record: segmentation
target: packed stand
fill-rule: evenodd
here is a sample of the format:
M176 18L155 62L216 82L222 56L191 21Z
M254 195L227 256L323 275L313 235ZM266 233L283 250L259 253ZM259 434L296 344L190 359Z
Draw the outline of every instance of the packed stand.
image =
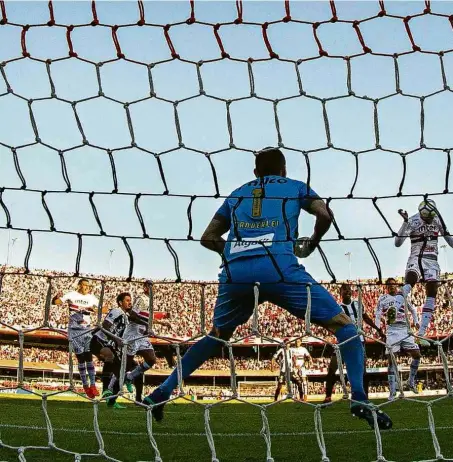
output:
M46 296L50 277L52 286L52 296L59 292L65 293L75 289L78 279L63 272L39 270L33 273L41 276L7 273L23 272L23 268L7 267L2 266L0 270L3 274L0 296L1 305L8 308L2 311L0 325L15 328L37 328L44 325ZM205 287L205 330L209 331L217 293L217 284L198 281L182 284L169 281L158 281L153 286L154 310L157 316L164 317L171 323L171 327L156 325L154 331L156 335L172 339L191 338L202 335L200 310L202 285ZM304 322L271 304L265 303L259 307L259 329L262 335L282 340L289 337L300 336L304 331ZM434 319L427 334L429 336L443 336L451 334L453 319L450 304L451 280L439 288ZM116 305L115 298L120 291L129 291L134 296L142 291L141 280L135 279L131 282L122 282L118 279L108 277L109 281L105 283L102 307L103 314ZM362 300L366 311L373 318L378 297L384 292L384 286L375 285L375 280L362 280ZM68 319L68 310L64 307L50 306L48 324L52 329L66 330ZM412 292L412 301L420 313L425 296L423 288L419 283ZM312 326L313 335L330 341L334 338L325 330L317 326ZM241 338L251 334L251 322L237 328L236 337ZM340 284L325 284L338 301ZM101 282L93 281L93 294L99 298L101 293ZM357 281L350 281L353 286L353 297L357 297ZM368 335L377 336L368 326L363 326ZM90 278L103 278L98 275L85 275ZM96 321L95 313L92 321Z

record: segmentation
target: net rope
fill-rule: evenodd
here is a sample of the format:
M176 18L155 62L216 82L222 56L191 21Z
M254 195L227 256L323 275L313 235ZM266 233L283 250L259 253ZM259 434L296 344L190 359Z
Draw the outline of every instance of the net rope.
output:
M55 16L52 1L48 3L49 21L41 24L21 24L8 20L8 8L3 0L0 4L0 26L19 29L21 55L0 63L0 73L7 90L0 98L10 95L26 102L29 119L35 138L33 143L12 146L0 140L0 145L11 152L16 172L21 182L20 188L0 186L0 203L7 223L0 228L26 232L28 244L22 270L6 268L0 275L0 295L3 279L15 275L23 277L46 277L48 286L42 325L31 328L22 328L0 321L1 325L16 332L19 340L19 352L17 388L24 388L24 341L27 334L42 329L59 332L50 322L54 280L68 275L50 277L29 268L36 233L54 233L74 236L78 241L73 276L79 276L85 237L110 237L122 242L129 258L129 268L125 282L134 281L134 255L130 245L132 240L155 240L164 242L174 262L175 280L160 283L182 283L178 254L173 244L180 241L194 241L192 213L194 202L201 198L222 198L212 155L233 150L240 150L251 153L256 152L235 144L231 107L240 101L254 99L272 103L279 148L299 154L306 164L308 186L311 179L310 154L330 149L349 154L354 158L355 174L347 199L367 200L378 213L388 229L388 234L374 237L360 237L344 236L335 220L336 238L322 241L363 241L376 265L377 284L382 284L382 273L379 259L372 244L375 239L393 239L397 234L380 207L381 200L396 197L430 197L450 194L449 185L451 146L428 146L425 141L425 101L438 94L451 92L445 72L444 59L453 49L430 51L424 50L416 43L410 26L414 19L425 16L437 16L453 27L453 15L432 12L430 1L425 1L419 13L404 17L387 13L384 1L377 2L375 15L357 20L346 20L338 16L335 1L329 1L331 17L319 22L313 22L292 16L290 1L282 2L282 19L263 23L249 22L244 19L243 1L236 1L237 18L229 22L211 23L197 20L195 1L188 1L189 15L186 21L167 24L149 23L142 0L137 2L137 22L128 24L106 24L98 17L96 1L91 2L92 21L84 24L61 24ZM217 151L203 151L187 145L184 140L178 109L180 104L199 97L209 97L224 104L230 146ZM355 151L333 144L328 103L341 98L352 98L369 102L373 105L375 147L369 150ZM417 100L420 107L420 147L409 151L399 151L381 146L379 108L382 101L394 95L403 95ZM285 100L307 98L321 103L326 142L325 148L301 150L285 143L280 129L279 106ZM232 397L215 404L194 404L204 408L204 426L212 462L218 462L215 433L211 429L210 412L215 406L230 401L240 402L259 409L262 423L261 433L266 449L263 460L273 462L271 425L268 420L268 410L282 402L267 404L250 403L238 395L233 346L253 334L282 347L286 344L260 332L260 318L258 307L260 288L258 282L254 288L254 306L251 335L226 341L219 339L227 350L230 363ZM177 142L177 147L154 153L137 143L129 107L149 98L172 104ZM107 148L90 142L78 110L79 104L100 98L108 100L123 107L130 136L130 145ZM168 187L162 157L182 148L205 157L210 167L215 195L189 195L173 193ZM398 189L394 195L364 197L354 195L359 173L359 155L374 150L398 155L404 168ZM150 234L140 208L140 199L145 196L161 196L189 198L187 213L187 236L179 238L156 237ZM113 153L134 148L155 157L162 184L162 193L131 193L120 190ZM100 151L108 157L113 185L112 191L86 191L73 189L65 158L66 153L86 145ZM65 149L58 149L42 140L34 108L37 101L54 100L70 106L81 138L81 144ZM445 153L447 165L443 190L430 193L408 194L403 192L407 171L406 156L424 149ZM378 99L357 95L354 90L351 61L363 55L383 56L393 60L395 91ZM134 101L119 101L107 95L103 90L102 65L119 60L146 67L149 86L149 97ZM347 95L323 98L309 93L304 89L302 68L303 63L320 57L345 60L347 70ZM23 149L34 145L47 147L58 155L65 189L43 190L28 187L18 154ZM443 88L422 96L406 93L400 87L399 57L414 53L433 55L438 58ZM247 64L250 96L227 99L206 92L203 77L203 64L229 60ZM99 89L96 96L71 101L60 97L52 75L52 64L66 60L79 60L93 67ZM107 452L98 420L99 405L103 400L91 400L93 407L93 426L98 446L97 453L76 453L55 445L52 421L47 408L48 399L67 391L40 394L27 390L41 399L48 440L45 446L14 446L0 438L0 447L15 450L19 461L27 461L27 455L35 450L59 451L73 456L77 462L93 456L115 461ZM195 66L199 86L198 94L179 100L170 100L158 95L154 86L153 73L158 65L176 60ZM80 233L57 229L48 198L53 195L62 196L71 194L82 195L88 199L99 233ZM257 94L254 76L254 63L276 60L292 64L299 91L294 95L278 99L270 99ZM170 58L152 63L136 61L127 57L121 46L120 30L135 27L150 27L161 31L168 47ZM271 25L289 23L310 26L319 55L296 60L281 58L273 45L268 32ZM95 199L105 195L133 197L136 216L142 231L141 235L118 235L105 232ZM172 40L172 32L177 26L197 24L211 30L219 49L219 57L211 60L190 61L179 54ZM363 23L380 20L385 17L402 22L411 50L399 53L376 53L368 46L361 30ZM8 77L8 65L21 60L32 60L45 65L50 89L49 97L29 98L16 92ZM49 227L36 229L14 226L3 194L9 191L27 191L40 195L42 207L49 220ZM259 28L269 57L260 59L243 59L229 55L222 39L222 28L233 26ZM109 29L117 58L96 63L81 56L71 40L74 29L92 27ZM399 374L395 376L401 391L399 398L425 405L433 446L433 458L422 462L449 460L444 457L436 433L433 405L453 396L453 389L449 378L448 363L443 346L451 337L452 333L439 340L426 339L439 348L448 394L429 401L405 397ZM40 59L30 54L28 34L34 28L57 28L65 30L68 55L52 59ZM324 46L318 30L334 23L343 23L353 28L363 52L350 56L329 55ZM295 397L288 366L286 369L288 393L284 400L296 401L312 409L316 438L322 462L331 461L322 426L322 409L336 404L322 405L297 401ZM177 357L178 395L168 400L182 399L191 402L184 392L180 348L199 338L198 334L182 342L155 333L153 329L153 287L151 283L149 330L155 338L174 345ZM307 285L308 299L305 320L305 330L299 338L308 335L332 346L338 360L340 380L344 395L348 397L340 345L329 342L312 331L310 285ZM121 279L87 277L100 285L101 293L97 314L97 327L122 345L120 390L124 381L126 350L128 343L144 336L128 341L117 338L102 328L102 308L105 284ZM146 422L149 441L156 462L163 461L154 433L152 406L141 405L146 409ZM386 408L387 402L374 407L376 451L376 461L387 462L376 418L376 410ZM206 329L205 284L200 284L200 336L208 335ZM74 383L73 344L69 341L69 391L82 397ZM357 334L386 345L363 330L362 285L359 285L359 324ZM319 245L318 250L333 283L338 282L323 248ZM346 197L324 197L328 204ZM407 336L416 336L408 321ZM394 367L398 370L395 355L391 353ZM134 402L120 391L118 395L129 401Z

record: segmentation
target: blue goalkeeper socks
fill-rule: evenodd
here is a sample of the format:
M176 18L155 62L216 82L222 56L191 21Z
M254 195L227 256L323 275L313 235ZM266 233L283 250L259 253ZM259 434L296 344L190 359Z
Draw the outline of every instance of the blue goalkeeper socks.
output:
M352 399L358 401L366 401L367 399L364 389L363 383L364 367L364 349L359 337L357 334L357 329L353 324L349 324L337 330L335 334L339 343L342 343L349 339L352 339L345 344L340 346L342 358L346 365L348 379L350 383L352 392Z
M181 361L182 371L182 380L189 376L207 360L220 350L223 344L221 342L210 337L205 337L200 340L189 349L183 357ZM161 384L159 388L161 391L164 398L168 399L173 391L178 385L178 377L177 368L175 368L170 376Z

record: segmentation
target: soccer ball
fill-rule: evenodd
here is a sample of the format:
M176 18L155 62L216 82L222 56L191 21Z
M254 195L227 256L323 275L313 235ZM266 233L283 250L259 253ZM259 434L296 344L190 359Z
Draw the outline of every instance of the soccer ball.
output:
M437 208L435 203L432 199L428 199L426 200L421 202L418 208L421 217L424 219L434 218L437 214Z

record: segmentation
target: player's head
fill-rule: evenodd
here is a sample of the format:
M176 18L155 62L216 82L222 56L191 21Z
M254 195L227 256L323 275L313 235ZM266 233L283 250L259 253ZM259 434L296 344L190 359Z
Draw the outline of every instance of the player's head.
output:
M398 285L395 279L390 277L390 278L387 279L385 283L387 287L387 293L393 296L396 295L396 294L398 290Z
M116 300L119 307L125 311L128 311L132 306L132 299L130 293L126 292L123 292L118 295Z
M352 299L351 298L352 292L351 287L349 284L345 283L343 283L340 288L340 296L343 301Z
M90 292L90 288L91 289L89 280L85 279L80 279L78 282L78 292L84 295L88 294Z
M437 207L435 202L431 199L426 199L419 204L418 209L421 219L427 223L431 223L437 215Z
M257 153L255 160L255 167L254 172L256 177L261 177L273 175L279 176L286 177L286 162L284 154L277 148L267 147Z
M152 281L150 280L148 280L143 283L143 290L145 295L149 296L151 288Z
M296 347L298 347L298 348L302 346L302 341L299 337L299 339L297 339L295 343Z

